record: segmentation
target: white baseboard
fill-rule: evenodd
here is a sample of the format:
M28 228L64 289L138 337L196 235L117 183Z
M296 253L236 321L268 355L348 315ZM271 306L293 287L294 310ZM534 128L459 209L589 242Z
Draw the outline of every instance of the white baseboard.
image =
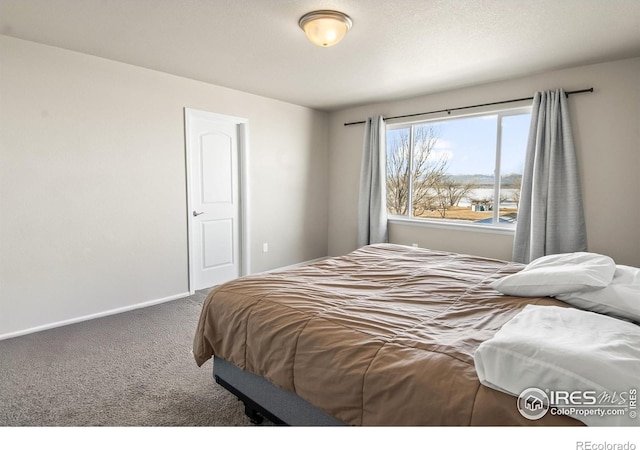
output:
M309 260L294 264L270 270L264 271L265 272L277 272L297 267L308 265L317 262L325 260L329 258L330 257L326 256L324 257L317 258L315 259Z
M182 293L158 299L118 308L97 313L56 322L4 334L0 334L0 341L29 334L72 324L121 313L133 310L147 307L186 297L192 294L188 292ZM326 256L270 270L264 272L276 272L306 265L321 261L330 258Z
M8 339L50 329L103 317L104 317L151 306L171 301L189 296L189 292L187 292L162 298L114 309L79 317L74 318L26 329L0 335L0 340Z

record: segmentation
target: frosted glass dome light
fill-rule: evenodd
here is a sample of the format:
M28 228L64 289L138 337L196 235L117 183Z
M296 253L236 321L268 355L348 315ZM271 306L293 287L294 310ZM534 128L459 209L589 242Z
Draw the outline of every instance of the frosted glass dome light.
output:
M299 25L304 31L308 39L316 45L323 47L330 47L340 42L352 25L352 20L346 15L338 11L324 10L320 10L307 13L299 19Z

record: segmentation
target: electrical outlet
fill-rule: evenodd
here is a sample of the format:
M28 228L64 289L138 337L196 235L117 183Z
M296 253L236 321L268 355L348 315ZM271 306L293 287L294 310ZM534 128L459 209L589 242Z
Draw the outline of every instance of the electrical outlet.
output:
M267 253L268 251L268 243L263 243L263 253Z

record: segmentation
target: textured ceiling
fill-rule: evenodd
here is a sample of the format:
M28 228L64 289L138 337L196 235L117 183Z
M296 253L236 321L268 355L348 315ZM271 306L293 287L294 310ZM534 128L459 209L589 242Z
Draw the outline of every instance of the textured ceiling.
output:
M546 71L640 55L640 0L345 0L341 1L261 0L0 0L0 33L178 75L319 109L332 110L364 103L400 98ZM337 9L351 16L355 24L343 41L334 48L313 47L296 24L300 16L314 9Z

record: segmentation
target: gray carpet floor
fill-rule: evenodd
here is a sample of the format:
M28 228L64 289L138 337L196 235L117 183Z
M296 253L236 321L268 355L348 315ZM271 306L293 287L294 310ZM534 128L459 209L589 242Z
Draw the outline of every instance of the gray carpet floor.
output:
M0 426L247 426L251 424L244 414L243 404L213 381L211 360L199 368L195 363L191 351L193 337L206 291L199 291L195 295L163 304L6 340L0 342Z

